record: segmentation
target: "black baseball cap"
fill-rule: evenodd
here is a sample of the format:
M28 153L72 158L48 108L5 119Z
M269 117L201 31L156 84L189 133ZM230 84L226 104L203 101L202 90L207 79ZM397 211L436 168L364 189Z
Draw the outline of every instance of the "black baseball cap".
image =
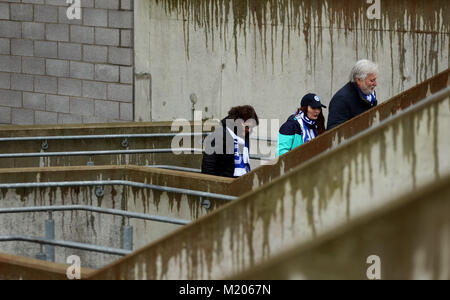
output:
M301 107L308 106L310 106L315 109L318 108L327 108L326 106L321 104L320 99L316 94L308 93L310 94L305 95L302 100L301 103Z

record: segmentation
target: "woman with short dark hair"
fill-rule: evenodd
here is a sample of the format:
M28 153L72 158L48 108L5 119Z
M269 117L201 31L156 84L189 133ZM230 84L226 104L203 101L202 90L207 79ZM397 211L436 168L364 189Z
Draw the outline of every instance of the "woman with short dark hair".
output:
M205 139L205 150L203 155L202 168L202 173L218 176L236 178L241 176L251 171L249 160L249 137L251 130L259 124L259 119L253 107L248 105L231 108L226 118L221 121L221 126Z
M284 123L280 129L278 142L277 155L280 156L300 146L305 143L310 141L325 131L325 119L322 112L322 108L326 108L326 106L322 105L319 97L315 94L306 94L301 101L301 106L294 115L291 115L288 120Z

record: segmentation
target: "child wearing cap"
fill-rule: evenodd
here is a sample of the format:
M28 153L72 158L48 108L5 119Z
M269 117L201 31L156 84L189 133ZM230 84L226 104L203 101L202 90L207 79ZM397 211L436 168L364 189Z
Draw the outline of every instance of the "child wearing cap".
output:
M326 108L326 106L322 105L318 96L310 93L304 96L301 102L301 106L294 115L291 115L285 123L280 127L277 151L277 156L280 156L292 150L313 139L325 131L325 119L322 112L322 108Z

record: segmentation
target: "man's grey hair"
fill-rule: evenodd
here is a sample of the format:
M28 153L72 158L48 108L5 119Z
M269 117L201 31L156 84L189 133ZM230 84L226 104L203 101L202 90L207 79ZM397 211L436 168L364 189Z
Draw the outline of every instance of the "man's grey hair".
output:
M369 74L378 74L378 65L370 60L364 59L363 60L359 60L352 69L350 76L350 81L355 82L356 82L356 79L365 80Z

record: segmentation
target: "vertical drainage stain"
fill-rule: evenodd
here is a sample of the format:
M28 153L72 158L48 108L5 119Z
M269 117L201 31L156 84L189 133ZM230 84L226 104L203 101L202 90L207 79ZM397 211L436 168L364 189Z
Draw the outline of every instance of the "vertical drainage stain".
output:
M414 117L410 115L404 117L401 121L402 132L403 142L403 147L404 155L407 159L411 161L411 173L413 181L413 189L416 190L416 173L417 159L415 146L415 142L416 126Z
M352 178L352 174L351 161L348 167L348 179L346 191L346 213L347 221L349 221L351 217L351 208L350 210L351 204L351 200L350 202L351 196L351 190Z
M433 148L434 166L434 170L436 178L436 179L440 179L439 162L439 123L438 119L439 113L439 104L435 103L433 107L432 106L433 113L431 119L432 117L433 123L433 131L432 129L433 137Z
M437 73L439 56L437 51L441 48L441 58L448 43L448 34L450 27L450 7L446 0L418 1L420 0L381 1L383 14L381 20L369 20L366 15L368 5L365 1L357 0L338 1L328 0L317 1L309 0L153 0L158 5L162 7L167 15L174 15L183 22L184 41L187 60L190 60L190 31L204 30L206 48L214 48L215 35L218 34L226 52L228 47L228 27L232 26L232 34L236 68L238 68L239 52L239 40L242 36L246 45L249 31L255 36L259 35L263 61L267 62L269 47L273 66L275 49L281 48L281 61L283 69L285 43L287 39L288 56L290 52L292 31L297 33L299 37L303 34L306 45L305 56L308 70L315 70L319 47L322 54L323 37L322 35L324 28L329 27L331 58L331 74L334 70L334 31L338 32L338 39L342 31L347 41L350 34L354 34L355 53L357 58L363 55L376 61L378 49L384 46L384 34L388 31L391 54L391 66L394 71L393 52L394 35L398 41L398 49L400 80L400 90L404 87L405 81L409 79L409 74L416 73L416 83L422 81L431 73ZM411 40L414 71L407 69L406 54L408 47L405 43L406 36ZM278 32L281 28L281 45L279 45ZM430 42L426 41L430 36ZM393 70L391 76L395 76Z
M8 190L6 189L1 189L1 191L0 191L2 195L1 199L6 199L6 197Z
M379 157L380 165L380 169L383 169L385 175L387 175L387 168L386 153L387 145L386 138L386 134L387 133L383 132L380 137L379 146L380 155ZM371 186L373 186L373 181L372 172L371 175Z

